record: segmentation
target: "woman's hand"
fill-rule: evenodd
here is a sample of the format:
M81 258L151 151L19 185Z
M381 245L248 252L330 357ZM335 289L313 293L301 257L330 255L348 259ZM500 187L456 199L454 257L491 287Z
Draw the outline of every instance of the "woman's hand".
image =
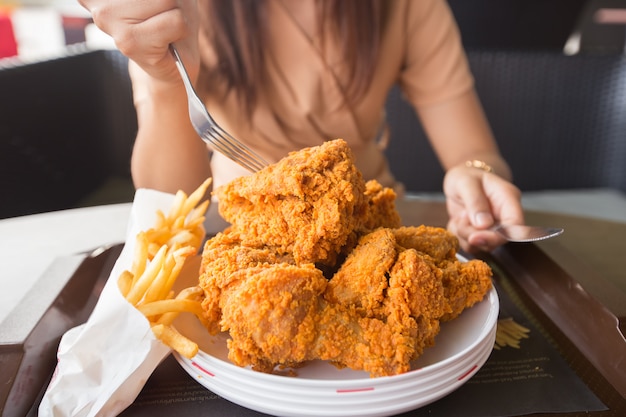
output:
M156 81L168 84L180 84L180 77L168 49L169 43L175 43L182 56L190 76L195 79L199 70L197 7L196 0L145 0L139 1L117 0L78 0L82 6L89 10L96 25L103 31L111 36L119 50L137 64L151 77Z
M521 206L521 194L518 188L508 181L493 173L483 171L476 168L459 165L447 171L444 180L444 189L449 217L448 229L458 236L462 249L469 252L474 252L478 250L491 251L506 241L498 235L488 229L497 223L518 224L524 224L523 210Z

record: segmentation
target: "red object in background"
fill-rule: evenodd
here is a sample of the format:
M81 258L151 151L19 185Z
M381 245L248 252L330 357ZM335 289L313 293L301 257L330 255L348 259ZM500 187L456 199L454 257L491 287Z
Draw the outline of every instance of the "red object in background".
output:
M80 17L66 16L62 16L62 21L64 32L66 45L84 42L86 41L85 32L85 28L88 24L94 21L90 18Z
M17 49L17 45L13 30L13 26L9 15L1 11L0 12L0 58L16 56L18 52Z

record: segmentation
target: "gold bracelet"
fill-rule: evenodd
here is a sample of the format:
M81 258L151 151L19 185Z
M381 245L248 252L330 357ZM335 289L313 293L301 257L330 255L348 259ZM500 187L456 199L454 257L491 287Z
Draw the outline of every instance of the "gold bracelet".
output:
M492 167L483 161L474 159L475 160L469 160L465 162L466 167L475 168L485 171L485 172L494 173L494 171Z

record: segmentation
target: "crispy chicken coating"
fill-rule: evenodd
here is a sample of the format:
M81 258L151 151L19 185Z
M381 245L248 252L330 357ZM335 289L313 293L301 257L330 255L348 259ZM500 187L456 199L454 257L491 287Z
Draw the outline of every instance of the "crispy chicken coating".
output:
M459 246L458 239L451 233L444 228L421 225L420 226L400 227L394 230L393 232L399 245L406 248L413 248L420 252L428 254L437 262L447 259L455 259L456 253Z
M236 232L229 230L215 236L207 241L204 247L202 256L200 284L204 291L203 307L207 319L210 324L209 330L213 335L220 331L219 325L221 318L222 289L228 287L237 277L236 273L247 268L267 266L279 264L294 264L293 258L288 255L280 254L268 247L254 247L243 245L241 239Z
M441 266L443 270L443 282L445 295L448 305L448 310L441 318L442 321L449 321L459 316L465 308L467 308L482 300L491 287L492 284L490 279L492 275L491 268L485 263L479 260L474 259L467 262L462 262L455 260L444 262Z
M315 357L312 351L318 335L316 323L320 314L321 306L319 300L327 284L327 280L320 271L310 264L303 267L281 264L270 267L260 267L244 269L233 274L236 284L223 289L221 330L230 332L229 349L229 359L242 366L251 365L257 370L269 372L277 365L292 366Z
M383 186L375 180L371 180L366 183L365 195L367 198L367 208L364 216L361 220L360 230L373 230L380 227L393 228L400 227L401 223L400 216L395 207L396 194L394 190Z
M397 255L396 243L392 232L388 229L381 228L369 234L364 235L359 241L358 245L349 255L345 261L330 281L325 297L329 302L347 305L353 305L358 308L368 311L381 307L388 287L388 272L396 261Z

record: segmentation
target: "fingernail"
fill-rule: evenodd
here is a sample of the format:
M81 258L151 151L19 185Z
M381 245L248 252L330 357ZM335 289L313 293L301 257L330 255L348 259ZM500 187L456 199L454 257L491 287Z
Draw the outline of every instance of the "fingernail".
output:
M474 219L474 223L475 227L486 227L490 226L493 222L493 219L490 213L486 212L479 212L475 214Z

